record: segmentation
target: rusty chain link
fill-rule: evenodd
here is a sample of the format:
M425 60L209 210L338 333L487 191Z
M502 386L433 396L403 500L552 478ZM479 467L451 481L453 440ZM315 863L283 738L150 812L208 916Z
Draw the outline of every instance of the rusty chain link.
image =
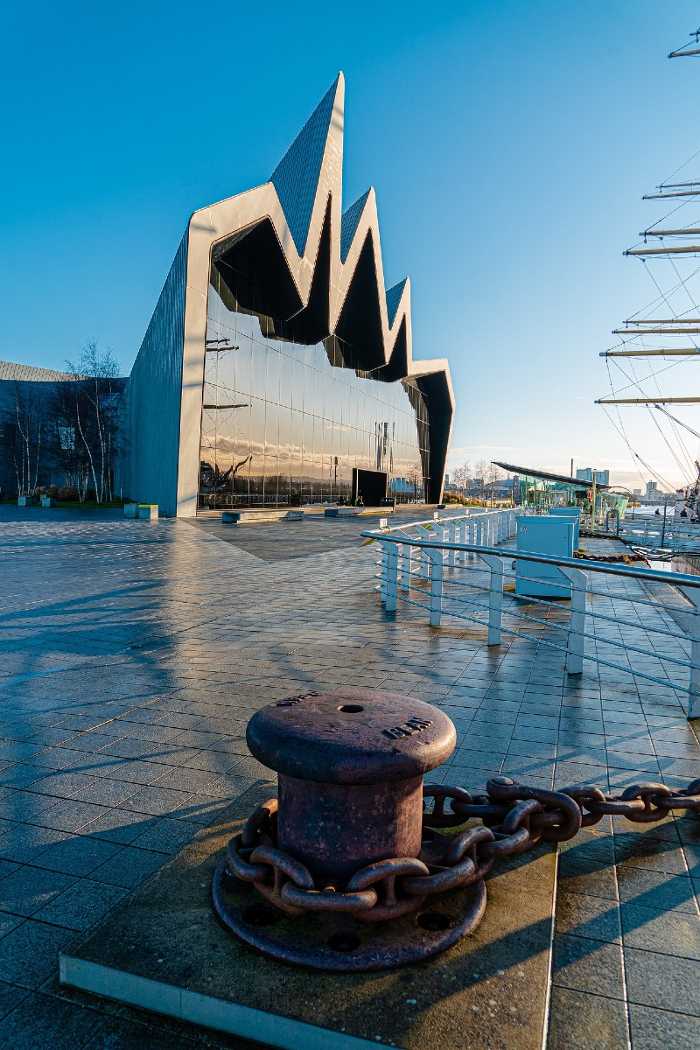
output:
M607 795L595 785L578 785L552 791L519 783L505 776L488 780L485 793L473 795L464 788L442 785L425 785L424 801L432 800L432 808L425 811L423 844L419 858L388 858L369 864L354 873L344 886L318 885L306 865L276 846L277 799L268 800L251 815L241 832L230 840L225 858L228 875L251 884L274 905L292 916L308 911L346 913L365 923L383 922L420 909L427 897L480 883L496 861L532 849L541 842L561 842L572 838L581 828L595 825L607 815L621 816L637 824L661 820L671 811L684 810L700 814L700 777L678 791L658 783L642 783L628 787L618 795ZM481 826L462 827L474 818L481 820ZM455 828L454 835L439 833Z

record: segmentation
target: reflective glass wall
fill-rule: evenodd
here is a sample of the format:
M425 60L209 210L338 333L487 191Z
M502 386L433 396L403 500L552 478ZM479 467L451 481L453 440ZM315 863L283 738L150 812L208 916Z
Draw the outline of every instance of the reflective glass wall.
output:
M424 397L411 380L388 383L373 379L370 374L343 367L343 344L335 336L311 347L280 338L278 324L274 338L262 334L267 319L227 308L214 285L210 285L208 297L207 347L201 433L199 506L296 505L352 498L353 468L386 472L388 494L403 502L425 500L429 460L428 417Z

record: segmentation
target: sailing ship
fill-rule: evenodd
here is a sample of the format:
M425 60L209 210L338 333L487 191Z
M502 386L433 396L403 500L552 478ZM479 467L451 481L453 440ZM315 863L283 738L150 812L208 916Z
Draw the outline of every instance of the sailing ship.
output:
M700 433L677 415L675 406L700 405L700 397L692 393L673 397L662 392L657 377L690 359L700 357L700 309L689 287L690 282L700 271L700 265L684 277L679 268L685 260L700 258L700 220L681 223L679 214L689 205L700 203L700 180L670 181L700 154L699 150L651 193L642 196L644 201L668 201L668 212L640 232L640 242L625 250L624 256L642 260L657 292L653 301L612 331L619 341L599 355L606 359L611 395L596 399L626 444L634 460L675 495L675 513L690 523L700 523L700 463L690 454L683 436L687 433L700 442ZM652 465L644 460L631 441L620 410L622 406L645 407L686 482L679 489L667 482ZM672 59L700 55L700 33L700 29L690 34L690 41L667 54ZM665 288L647 263L657 260L667 261L673 273L672 284ZM662 367L640 378L634 369L634 361L645 359L662 359ZM612 368L624 378L623 388L615 385ZM657 390L650 392L645 386L653 379Z

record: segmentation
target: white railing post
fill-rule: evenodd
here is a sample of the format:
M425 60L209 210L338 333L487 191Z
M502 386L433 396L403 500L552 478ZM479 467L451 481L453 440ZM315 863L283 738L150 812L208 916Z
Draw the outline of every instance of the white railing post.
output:
M585 646L586 594L587 580L585 572L581 570L559 566L559 571L570 580L572 586L570 624L567 642L566 667L567 675L582 675Z
M379 546L380 552L377 562L379 569L379 590L381 603L385 604L386 594L387 566L387 553L388 543L379 541Z
M410 581L412 569L412 557L413 549L410 543L402 544L401 557L401 565L400 588L405 591L410 591Z
M688 616L689 621L686 631L691 643L689 678L688 719L700 718L700 592L694 588L679 588L692 605L693 611Z
M426 548L430 561L430 615L429 619L430 625L435 627L440 626L442 610L443 586L443 555L441 550L432 548Z
M384 604L386 612L395 612L397 608L398 559L398 545L394 543L386 543L385 545L388 549L386 553L385 562L386 579L385 586L385 597Z
M481 559L490 569L489 606L489 612L487 642L488 646L501 645L501 628L503 599L504 567L503 559L493 555L480 555Z
M448 535L448 541L453 544L456 543L456 532L457 526L453 521L448 527L447 531ZM448 564L450 568L455 568L455 552L454 548L451 548L448 553Z

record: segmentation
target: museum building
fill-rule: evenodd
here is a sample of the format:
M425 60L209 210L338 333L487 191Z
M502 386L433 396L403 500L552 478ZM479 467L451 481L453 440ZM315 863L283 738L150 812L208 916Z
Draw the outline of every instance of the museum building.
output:
M410 280L385 287L375 194L372 188L342 212L344 77L340 73L267 182L192 214L125 387L119 489L130 499L158 504L163 515L193 516L201 507L298 505L359 498L373 506L389 495L399 501L440 502L454 405L448 361L412 359Z

